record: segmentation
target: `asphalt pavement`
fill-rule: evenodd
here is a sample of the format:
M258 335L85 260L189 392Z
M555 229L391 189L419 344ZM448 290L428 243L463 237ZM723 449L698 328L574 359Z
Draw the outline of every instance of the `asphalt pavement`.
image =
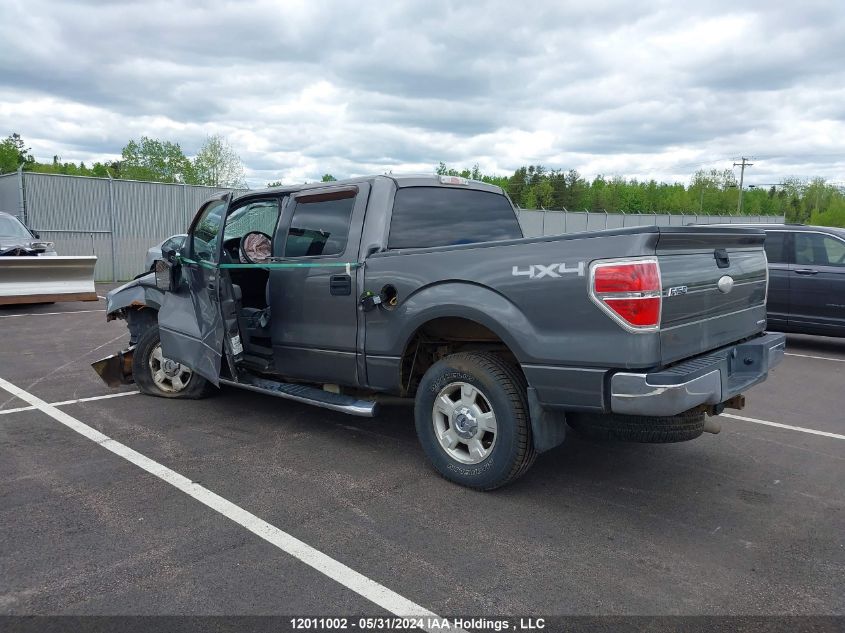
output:
M366 581L437 615L845 615L845 340L789 335L787 357L766 382L749 392L747 409L719 418L723 431L678 445L644 445L591 441L570 434L563 446L541 456L528 474L509 487L492 493L477 493L451 484L433 473L416 441L411 408L389 407L376 419L363 419L227 388L203 401L178 401L145 397L128 385L117 398L88 399L116 393L101 383L89 363L120 349L128 338L123 321L106 323L103 302L0 308L0 378L29 394L20 398L0 389L0 614L149 615L388 615L391 609L368 598ZM96 442L28 401L30 395L47 403L81 400L54 408L112 440ZM123 446L191 483L188 493L113 451ZM250 529L256 521L302 542L306 548L274 544ZM237 511L222 512L193 489L215 493ZM339 571L310 564L321 555L340 564Z

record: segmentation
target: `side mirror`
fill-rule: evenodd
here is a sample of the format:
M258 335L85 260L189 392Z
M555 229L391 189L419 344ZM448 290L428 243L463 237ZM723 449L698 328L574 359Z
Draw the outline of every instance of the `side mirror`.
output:
M164 260L156 260L154 269L155 275L156 287L161 290L167 292L171 292L177 287L178 265L169 262Z
M35 231L31 231L32 234L35 239L41 239L39 233Z

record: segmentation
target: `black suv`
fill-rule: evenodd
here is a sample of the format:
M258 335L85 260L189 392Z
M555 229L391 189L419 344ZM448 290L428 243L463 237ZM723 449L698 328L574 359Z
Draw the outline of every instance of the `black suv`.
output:
M845 336L845 229L829 227L781 224L731 224L732 227L740 226L763 229L766 234L765 248L768 258L770 279L767 303L768 329L786 332L833 336Z

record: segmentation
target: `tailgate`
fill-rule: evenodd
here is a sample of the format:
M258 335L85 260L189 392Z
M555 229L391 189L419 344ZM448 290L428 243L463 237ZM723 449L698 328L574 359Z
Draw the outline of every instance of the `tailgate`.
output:
M661 272L663 297L661 321L661 360L665 364L735 342L764 330L766 315L767 260L763 246L765 235L760 229L685 227L681 228L661 228L656 250Z

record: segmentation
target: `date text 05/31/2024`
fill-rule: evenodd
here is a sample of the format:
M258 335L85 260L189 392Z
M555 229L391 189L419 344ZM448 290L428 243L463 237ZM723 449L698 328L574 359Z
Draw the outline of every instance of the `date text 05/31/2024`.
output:
M497 631L511 630L520 631L537 631L545 629L545 619L532 617L510 618L500 618L462 617L448 618L433 616L414 616L412 617L362 617L358 618L336 617L295 617L290 619L291 629L296 630L327 631L332 630L357 630L368 631L391 630L408 630L413 629L455 631L467 629Z

